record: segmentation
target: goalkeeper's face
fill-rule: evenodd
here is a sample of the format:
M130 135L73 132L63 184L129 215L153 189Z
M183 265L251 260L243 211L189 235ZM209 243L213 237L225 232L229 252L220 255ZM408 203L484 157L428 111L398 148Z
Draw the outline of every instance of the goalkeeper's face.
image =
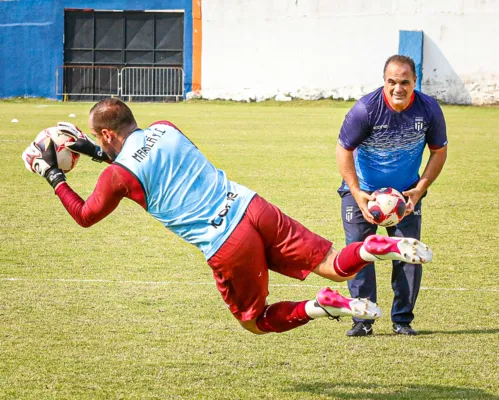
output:
M90 112L88 122L91 131L95 138L97 143L106 154L114 161L122 149L126 138L137 129L137 124L130 109L124 103L119 100L110 98L102 100L93 107Z
M119 137L117 133L111 130L104 129L100 132L96 131L90 123L90 128L91 132L94 137L96 142L100 147L112 160L116 159L123 146L123 144Z

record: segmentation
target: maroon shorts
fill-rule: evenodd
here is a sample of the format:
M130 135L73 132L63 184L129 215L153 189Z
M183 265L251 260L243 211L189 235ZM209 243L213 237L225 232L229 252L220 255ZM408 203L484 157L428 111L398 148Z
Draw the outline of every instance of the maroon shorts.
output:
M225 302L233 314L238 320L245 321L254 319L263 311L268 293L268 269L284 275L301 280L305 279L308 275L323 259L332 246L331 242L310 231L298 222L284 214L276 207L259 196L255 195L248 207L244 216L236 228L222 246L207 262L213 271L217 286Z

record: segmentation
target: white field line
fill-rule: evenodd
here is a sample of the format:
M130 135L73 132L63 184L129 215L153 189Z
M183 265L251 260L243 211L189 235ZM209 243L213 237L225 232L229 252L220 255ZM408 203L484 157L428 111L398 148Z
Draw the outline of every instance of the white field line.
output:
M88 279L60 279L56 278L52 279L38 279L9 277L0 278L0 281L24 281L29 282L33 281L48 282L73 283L94 283L117 284L129 284L152 285L187 285L191 286L202 285L215 285L215 282L203 282L181 281L145 281L123 280ZM422 286L419 290L442 291L456 291L489 292L499 292L499 289L485 288L452 288L430 287ZM312 285L300 283L301 284L269 284L270 287L303 287L320 288L324 286ZM332 288L342 289L346 286L336 286L328 285Z

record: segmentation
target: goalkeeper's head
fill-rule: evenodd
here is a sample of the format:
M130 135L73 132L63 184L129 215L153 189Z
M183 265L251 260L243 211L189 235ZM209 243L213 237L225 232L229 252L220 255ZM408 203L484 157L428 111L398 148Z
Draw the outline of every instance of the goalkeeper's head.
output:
M103 150L113 159L117 157L127 137L138 128L137 123L131 110L124 102L116 98L106 98L95 104L90 111L89 120L89 126L92 133Z

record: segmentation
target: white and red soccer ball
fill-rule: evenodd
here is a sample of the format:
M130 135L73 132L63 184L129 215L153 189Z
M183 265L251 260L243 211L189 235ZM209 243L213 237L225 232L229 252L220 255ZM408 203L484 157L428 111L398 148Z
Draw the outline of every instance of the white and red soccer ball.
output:
M400 192L392 188L383 188L372 192L376 199L373 201L368 201L368 207L369 211L373 216L376 223L377 224L384 227L388 227L396 225L403 219L406 211L406 201Z
M58 167L66 173L72 170L76 165L79 159L80 155L69 150L66 146L67 143L75 142L76 139L61 132L58 127L51 127L43 130L37 135L34 141L41 150L45 150L48 138L53 140L57 155ZM30 146L31 151L37 151L35 146ZM27 168L32 170L32 168L27 165ZM31 154L31 158L37 154Z

